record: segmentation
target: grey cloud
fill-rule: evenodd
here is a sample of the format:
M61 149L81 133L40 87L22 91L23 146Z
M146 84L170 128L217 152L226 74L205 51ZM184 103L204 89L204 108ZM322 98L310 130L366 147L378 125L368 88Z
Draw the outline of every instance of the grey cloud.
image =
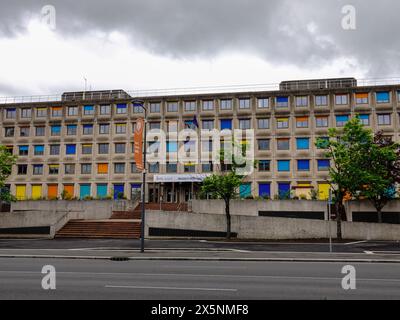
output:
M253 53L272 63L279 64L287 64L310 68L318 68L322 65L331 63L337 57L352 57L357 59L362 66L367 67L371 76L394 74L400 72L399 60L400 38L396 36L396 31L400 29L400 21L397 17L400 7L400 2L396 0L306 0L302 1L294 0L143 0L89 0L79 1L54 0L50 3L57 9L57 31L67 37L77 37L86 32L97 30L106 32L119 31L128 34L132 43L143 46L156 54L170 56L175 58L210 57L226 51L239 51ZM39 15L42 7L47 1L28 0L20 1L2 0L0 7L0 31L5 36L12 36L24 29L26 20L30 17ZM342 7L348 4L355 5L357 12L357 30L347 31L341 28Z

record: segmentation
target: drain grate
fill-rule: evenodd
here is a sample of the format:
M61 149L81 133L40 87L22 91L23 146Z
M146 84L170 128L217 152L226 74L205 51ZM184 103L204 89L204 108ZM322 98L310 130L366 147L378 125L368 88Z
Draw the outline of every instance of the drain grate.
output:
M127 257L111 257L110 260L113 261L129 261L129 258Z

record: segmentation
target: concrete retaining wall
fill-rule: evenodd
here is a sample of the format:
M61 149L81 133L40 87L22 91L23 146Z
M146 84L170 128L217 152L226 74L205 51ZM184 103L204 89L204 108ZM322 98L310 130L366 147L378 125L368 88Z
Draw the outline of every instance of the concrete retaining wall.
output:
M336 237L336 222L304 219L294 219L263 217L256 217L236 215L232 217L232 231L237 233L239 239L260 239L273 240L296 239L320 239L329 237L329 226L332 237ZM149 227L188 230L211 231L226 232L226 223L225 216L220 214L205 214L173 212L148 211L146 215L146 234L148 235ZM342 222L342 233L344 239L359 240L388 240L386 241L400 240L400 225L368 223Z

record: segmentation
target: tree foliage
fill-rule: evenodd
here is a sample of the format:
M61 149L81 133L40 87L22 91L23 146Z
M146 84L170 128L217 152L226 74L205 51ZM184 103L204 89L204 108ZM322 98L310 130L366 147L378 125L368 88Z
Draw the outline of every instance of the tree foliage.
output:
M15 200L14 197L13 198L5 187L5 183L8 177L11 175L12 171L12 167L15 163L16 161L16 157L12 155L6 147L2 145L0 145L0 201L10 202Z

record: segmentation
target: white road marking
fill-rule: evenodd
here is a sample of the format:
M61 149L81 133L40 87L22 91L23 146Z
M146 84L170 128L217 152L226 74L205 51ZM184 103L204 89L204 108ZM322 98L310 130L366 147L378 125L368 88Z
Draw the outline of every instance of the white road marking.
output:
M353 242L345 243L345 245L352 245L356 244L365 243L369 241L367 240L362 240L364 241L359 241Z
M371 255L375 254L374 253L373 251L364 251L364 253Z
M236 292L239 290L235 289L215 288L195 288L175 287L157 287L137 286L122 286L106 285L105 288L113 288L132 289L147 289L166 290L184 290L203 291L219 291L232 292Z

